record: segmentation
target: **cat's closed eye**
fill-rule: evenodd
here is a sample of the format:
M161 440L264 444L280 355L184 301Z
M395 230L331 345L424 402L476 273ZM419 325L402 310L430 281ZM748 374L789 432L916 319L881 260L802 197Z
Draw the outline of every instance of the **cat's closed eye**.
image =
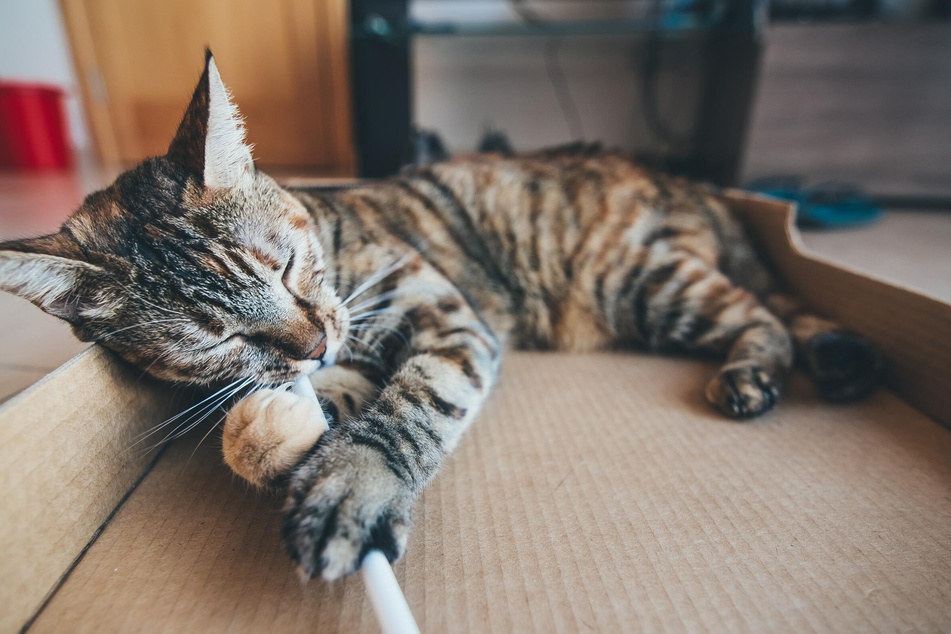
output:
M239 341L245 344L262 347L273 346L272 342L265 336L260 334L246 333L240 332L242 333L236 333L230 337L224 343L228 341Z

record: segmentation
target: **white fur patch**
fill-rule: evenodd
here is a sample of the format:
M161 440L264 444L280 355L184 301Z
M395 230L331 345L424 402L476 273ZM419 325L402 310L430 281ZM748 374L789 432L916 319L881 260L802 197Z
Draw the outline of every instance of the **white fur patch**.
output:
M223 83L213 58L208 60L209 102L209 116L205 146L204 185L211 188L231 188L246 174L250 172L253 166L250 146L245 143L245 130L242 119L227 90Z

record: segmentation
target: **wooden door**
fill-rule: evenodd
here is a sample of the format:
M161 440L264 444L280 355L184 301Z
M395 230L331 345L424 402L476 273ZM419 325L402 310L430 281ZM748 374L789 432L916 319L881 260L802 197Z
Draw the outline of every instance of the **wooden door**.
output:
M351 175L354 165L349 84L346 0L60 0L93 133L103 161L133 162L165 152L203 67L205 46L211 47L220 71L246 120L249 141L254 144L254 157L262 165L299 166L331 175Z

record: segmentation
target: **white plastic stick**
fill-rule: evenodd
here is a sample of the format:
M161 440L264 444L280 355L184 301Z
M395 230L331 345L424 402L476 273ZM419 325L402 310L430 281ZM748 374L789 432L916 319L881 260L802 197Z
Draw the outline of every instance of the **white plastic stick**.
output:
M305 375L300 375L295 381L292 391L300 396L308 397L315 402L319 402L309 377Z
M361 570L368 594L379 624L384 634L419 634L420 632L386 556L380 550L370 550L362 561ZM302 375L296 379L293 390L296 394L318 400L309 378Z
M363 559L361 569L365 585L382 631L386 634L419 634L420 632L386 556L380 550L371 550Z

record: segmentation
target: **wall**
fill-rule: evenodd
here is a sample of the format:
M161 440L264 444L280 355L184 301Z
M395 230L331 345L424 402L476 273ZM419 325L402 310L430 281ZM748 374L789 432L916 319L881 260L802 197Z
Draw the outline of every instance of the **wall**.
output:
M834 180L855 183L876 193L951 195L951 24L920 24L796 25L773 27L768 32L767 47L751 129L744 170L748 178L780 174L802 175L811 183Z
M574 140L546 69L546 51L553 39L547 36L427 36L415 38L413 53L415 114L417 125L438 130L453 152L474 150L487 124L504 130L518 150L527 150ZM651 135L641 115L641 71L645 45L644 37L626 36L575 36L562 38L557 58L581 120L585 138L630 150L656 151L666 149ZM660 102L668 126L680 131L688 130L696 112L698 61L688 45L665 45ZM515 22L519 19L505 0L483 0L448 2L418 0L411 5L414 18L426 22ZM559 1L527 3L544 18L563 20L598 20L643 15L644 4L594 1L584 3Z
M951 25L936 23L870 23L829 25L816 24L771 26L766 33L766 47L746 154L744 179L780 174L804 175L809 183L836 180L853 183L877 193L951 195ZM455 37L418 37L414 49L416 123L439 130L453 151L471 151L489 123L507 131L517 150L525 150L572 140L544 67L546 37ZM630 149L665 150L644 124L639 67L645 42L634 37L565 37L559 56L569 87L579 109L586 138ZM660 110L671 128L688 130L696 109L696 66L689 50L666 46ZM416 17L433 21L516 20L508 3L501 0L415 1ZM575 2L576 18L604 17L603 3ZM565 2L528 2L545 10L545 16L564 18Z
M67 39L56 0L1 0L0 5L0 79L55 84L67 91L67 111L72 141L77 148L84 149L90 144L81 110L78 85L76 81Z

